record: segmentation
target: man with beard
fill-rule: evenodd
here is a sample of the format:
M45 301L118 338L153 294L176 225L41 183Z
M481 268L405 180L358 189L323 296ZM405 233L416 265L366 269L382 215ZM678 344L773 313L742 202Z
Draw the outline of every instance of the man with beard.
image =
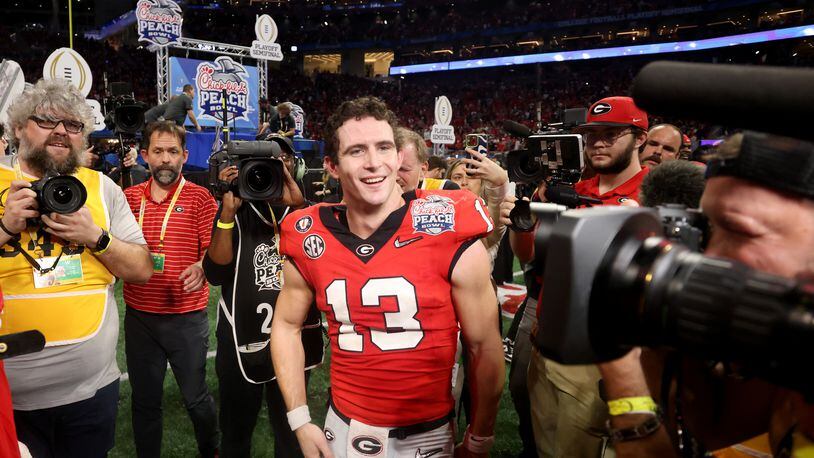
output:
M145 242L120 188L101 173L79 166L88 134L92 131L93 119L90 109L77 89L62 80L40 81L16 99L8 112L8 131L17 147L19 155L0 159L0 247L0 278L5 302L0 329L2 335L33 329L39 329L45 336L46 346L42 352L8 358L5 366L12 392L15 420L19 439L37 456L104 457L113 448L120 375L116 362L116 346L118 335L118 316L113 287L116 277L132 283L145 283L151 276L150 259ZM81 181L87 192L85 204L78 211L68 214L39 214L40 204L30 182L57 174L70 174Z
M608 417L607 407L600 397L598 383L601 377L595 365L565 366L543 357L535 348L530 358L527 378L533 426L539 457L577 456L601 456L607 452L607 434L605 423ZM640 184L649 170L640 166L637 152L647 139L648 118L646 113L635 105L630 97L609 97L592 104L586 122L576 130L584 135L586 147L585 154L596 173L594 177L578 182L575 186L577 193L601 200L604 205L637 205ZM525 237L523 245L513 245L519 257L533 258L533 237ZM540 317L541 304L537 312L538 321Z
M154 277L145 285L125 283L123 296L127 306L124 324L127 362L132 390L132 410L134 437L139 458L161 456L162 419L161 406L166 365L170 363L194 428L201 457L215 456L218 439L215 405L206 385L205 368L209 336L209 326L206 311L209 293L202 266L202 259L210 243L211 225L217 210L215 201L205 188L186 181L180 173L188 157L183 128L170 121L151 124L146 128L141 156L149 166L152 177L145 183L128 188L125 192L130 207L145 235L152 259Z
M678 159L679 153L682 148L682 135L680 130L675 126L671 124L660 124L651 128L647 135L647 141L641 149L638 155L641 165L651 168L656 166L663 162Z

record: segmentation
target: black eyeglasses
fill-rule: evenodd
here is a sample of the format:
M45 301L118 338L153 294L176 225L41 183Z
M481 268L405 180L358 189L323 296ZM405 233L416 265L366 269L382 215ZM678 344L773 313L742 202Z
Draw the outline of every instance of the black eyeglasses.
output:
M628 134L634 132L630 129L617 130L615 129L606 129L608 130L590 131L584 132L583 136L588 144L594 143L598 140L605 144L612 145L620 138Z
M68 133L76 134L81 133L84 128L84 123L77 121L65 119L59 120L54 120L42 118L35 116L31 116L29 119L33 121L41 128L51 130L55 129L61 122Z

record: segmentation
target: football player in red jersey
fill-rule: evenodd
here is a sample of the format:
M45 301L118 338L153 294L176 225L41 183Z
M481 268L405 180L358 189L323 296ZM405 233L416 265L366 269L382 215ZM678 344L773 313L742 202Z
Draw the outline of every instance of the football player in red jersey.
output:
M343 103L329 120L328 143L332 153L326 160L327 170L342 183L344 194L342 205L323 204L296 212L283 223L284 284L273 319L271 349L278 381L289 410L288 419L306 456L358 456L407 457L452 456L453 443L451 379L458 332L462 331L469 353L473 414L463 442L455 451L456 456L487 456L493 440L493 429L504 378L502 346L496 322L495 293L491 286L489 257L482 243L474 243L494 227L480 199L468 192L415 190L403 194L395 179L402 159L394 143L395 117L378 98L362 98ZM331 404L323 430L310 422L303 373L303 350L298 336L313 298L328 318L332 351L331 374Z

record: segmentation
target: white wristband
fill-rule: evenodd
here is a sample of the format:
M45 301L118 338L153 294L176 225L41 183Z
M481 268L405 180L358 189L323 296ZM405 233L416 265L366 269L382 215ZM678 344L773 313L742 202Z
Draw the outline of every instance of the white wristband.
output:
M468 427L465 435L463 444L466 449L475 454L488 454L492 447L495 441L494 435L490 436L477 436L473 435Z
M297 429L310 422L311 420L309 409L307 405L302 405L292 410L287 412L287 417L289 425L292 431L296 431Z

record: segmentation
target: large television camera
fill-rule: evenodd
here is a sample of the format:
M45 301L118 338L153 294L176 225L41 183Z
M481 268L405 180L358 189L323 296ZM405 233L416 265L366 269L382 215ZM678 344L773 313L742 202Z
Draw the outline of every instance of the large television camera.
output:
M129 145L133 144L138 135L144 129L145 123L144 113L146 109L145 103L136 100L129 83L121 82L112 82L107 91L108 95L103 102L105 117L104 121L107 129L112 130L118 139L118 147L115 151L119 158L121 165L129 150ZM121 169L121 187L126 188L133 184L128 166Z
M212 154L209 159L209 180L210 188L217 199L221 199L224 193L231 191L239 198L254 201L278 201L282 199L285 182L284 167L281 157L284 153L294 155L293 146L288 139L280 136L270 136L266 141L232 141L227 143L226 147ZM220 180L219 175L222 170L231 166L237 166L238 172L237 178L229 183Z
M812 396L814 387L810 382L814 369L805 353L814 343L814 282L787 278L760 272L736 261L705 255L697 251L703 245L703 223L696 213L670 206L660 209L610 207L570 210L549 204L531 204L539 222L535 238L536 262L545 267L541 314L535 343L546 357L568 364L587 364L618 359L635 346L668 347L707 361L734 362L740 374L757 376ZM634 99L637 95L636 84L645 84L650 102L636 104L661 115L668 108L720 113L719 122L732 112L705 108L699 99L685 105L666 104L660 97L674 97L673 85L689 89L704 87L703 81L718 87L740 88L742 93L730 93L709 102L727 104L734 100L750 99L757 81L808 74L798 82L812 89L811 71L724 67L718 74L714 65L657 63L643 69L634 85ZM810 179L814 154L814 144L786 137L744 131L737 155L720 157L708 166L713 176L720 173L748 179L776 189L814 195ZM784 111L779 108L753 103L750 114L738 113L738 119L762 118L756 111ZM811 106L811 96L791 102ZM695 248L684 245L687 241L700 240ZM800 130L800 136L811 136L809 130ZM787 80L781 86L798 87ZM796 93L814 94L811 90Z
M546 183L546 200L573 208L581 205L602 203L597 200L578 195L574 189L574 183L579 182L584 164L584 143L581 135L570 133L573 128L585 123L587 110L583 108L564 109L563 122L547 124L539 131L533 134L526 126L510 121L504 122L504 129L511 134L526 139L526 148L509 152L506 157L506 166L510 180L517 183L537 185L542 182Z

